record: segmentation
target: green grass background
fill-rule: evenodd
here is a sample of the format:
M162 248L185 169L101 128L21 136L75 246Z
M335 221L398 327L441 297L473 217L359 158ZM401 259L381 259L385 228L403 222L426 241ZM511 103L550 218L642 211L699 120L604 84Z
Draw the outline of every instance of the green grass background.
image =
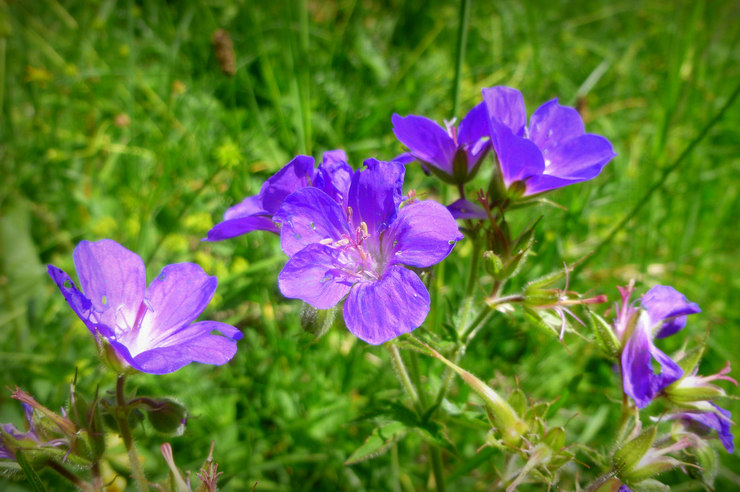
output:
M110 388L114 378L101 371L89 333L66 305L44 270L48 262L73 273L72 250L79 240L114 239L145 258L150 281L165 264L192 260L219 278L219 289L205 316L238 325L246 335L233 362L222 367L192 365L168 376L137 375L130 384L142 394L176 395L193 413L185 436L169 439L142 428L139 441L152 479L167 475L158 444L170 439L179 465L197 470L213 439L225 489L246 490L259 480L258 490L421 490L428 484L425 444L413 434L376 459L350 467L343 463L378 422L362 416L387 400L403 398L384 351L358 342L339 324L316 343L300 329L300 303L283 299L275 278L285 260L276 237L262 232L218 244L199 241L227 207L258 191L262 182L296 154L345 148L355 168L367 157L387 159L403 151L392 135L391 114L423 114L439 121L451 117L458 2L426 1L203 1L34 1L0 2L0 387L19 385L52 409L62 406L76 368L82 389ZM572 281L572 288L616 297L616 287L635 277L641 293L656 283L671 284L704 309L675 340L666 340L662 348L677 350L685 337L696 344L709 329L708 351L700 372L715 373L727 360L740 369L739 244L740 104L732 106L671 174L663 174L726 103L740 81L738 2L531 1L473 2L461 82L460 116L480 100L480 88L505 84L522 90L530 112L550 97L581 108L588 130L610 138L618 155L595 180L550 194L565 210L550 207L513 212L516 225L544 213L537 235L536 255L520 273L521 282L561 267L595 249L658 181L663 184ZM537 400L561 396L554 422L567 423L568 441L607 450L619 411L617 378L593 345L568 337L568 348L519 319L499 316L484 330L461 364L507 393L514 381ZM456 417L443 421L458 454L443 455L450 490L488 490L504 462L496 454L466 470L487 429ZM462 242L447 261L445 298L455 307L471 248ZM237 71L233 79L221 73L210 39L218 27L229 31L234 41ZM719 491L740 486L740 460L720 448ZM406 185L440 198L453 195L410 165ZM0 422L22 422L20 405L0 390ZM426 382L434 388L443 373L439 363L419 360ZM679 490L701 489L679 471L663 476ZM470 399L459 380L450 400L460 408ZM580 470L584 481L599 473L584 453L578 456L593 467ZM722 404L740 416L740 405L729 399Z

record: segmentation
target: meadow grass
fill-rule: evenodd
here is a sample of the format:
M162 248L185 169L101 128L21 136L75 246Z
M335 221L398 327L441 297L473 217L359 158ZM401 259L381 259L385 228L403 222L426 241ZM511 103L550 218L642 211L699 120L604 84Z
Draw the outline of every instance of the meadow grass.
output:
M549 198L565 208L541 207L514 213L514 229L543 214L537 233L536 255L519 276L519 284L597 251L570 281L574 288L616 298L616 287L636 278L641 292L657 282L674 286L703 308L683 333L695 343L710 332L702 373L714 373L727 361L740 368L739 296L740 106L736 102L715 118L737 91L740 74L737 2L471 2L464 59L457 56L460 5L441 1L234 2L197 0L136 2L39 0L0 3L0 314L0 387L19 385L52 409L63 405L75 371L83 389L110 388L114 378L101 371L91 338L44 273L48 262L72 272L72 249L82 239L112 238L144 257L151 280L166 263L194 261L219 278L219 290L205 315L239 326L246 335L233 362L221 367L191 365L170 376L137 375L130 383L142 392L176 395L193 413L185 436L171 439L177 463L197 470L213 440L227 490L247 490L258 480L258 490L424 490L429 471L425 441L413 432L378 458L350 466L343 464L383 418L383 407L403 396L383 350L356 341L339 322L318 342L300 326L301 303L281 297L275 277L285 260L276 237L261 232L219 244L199 241L227 207L256 192L263 181L296 154L345 148L355 169L368 157L388 159L404 150L392 135L391 114L422 114L438 120L462 115L480 100L480 88L507 84L523 91L529 111L553 97L580 109L589 131L609 137L618 154L597 179L552 193ZM508 392L517 384L536 399L558 399L549 417L567 426L568 442L605 449L618 419L618 378L593 345L569 335L566 346L520 317L499 316L485 328L463 360L462 366ZM442 454L449 490L487 490L502 472L503 458L490 450L475 454L489 428L468 402L469 391L457 380L443 425L456 450ZM451 321L472 249L463 240L446 263L432 325L438 330ZM224 75L211 45L212 32L219 28L229 31L237 54L235 76ZM167 474L157 446L166 439L149 432L140 439L146 469L159 480ZM406 185L438 198L452 195L414 166L408 168ZM721 450L720 491L740 485L740 459ZM426 385L438 387L444 370L438 363L419 356L414 362ZM0 422L21 422L21 408L5 391L0 392ZM586 448L575 448L587 478L599 473ZM688 490L700 487L679 471L663 478ZM452 86L459 61L459 104ZM732 399L725 406L740 416L740 405ZM683 339L666 341L665 347L678 350Z

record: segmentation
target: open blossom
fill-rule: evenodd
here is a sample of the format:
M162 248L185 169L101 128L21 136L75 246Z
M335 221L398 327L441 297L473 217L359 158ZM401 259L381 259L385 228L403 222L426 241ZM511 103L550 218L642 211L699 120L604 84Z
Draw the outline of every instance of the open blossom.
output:
M491 140L497 156L506 189L516 184L524 187L524 196L537 194L594 178L615 155L611 143L602 136L586 133L582 119L574 108L559 105L557 99L544 103L532 115L527 126L526 111L522 94L518 90L508 87L498 86L481 90L488 115Z
M346 204L342 205L319 188L304 188L290 195L273 218L281 227L281 246L290 259L279 275L279 288L286 297L300 299L320 310L331 308L346 297L343 311L347 329L361 339L372 344L380 344L422 325L430 307L429 295L418 274L401 265L424 268L437 263L446 257L462 237L454 220L445 207L433 201L417 201L401 207L404 166L397 162L383 162L370 159L364 162L368 169L354 173L349 189Z
M236 352L236 341L242 338L241 332L228 324L214 321L193 322L208 305L216 289L217 279L206 274L200 266L190 263L180 263L165 266L158 277L147 287L144 263L140 257L112 240L106 239L95 242L81 241L75 249L73 256L81 287L81 292L65 272L50 264L48 271L71 307L87 326L99 342L104 341L112 347L119 358L136 370L153 374L160 374L172 372L192 362L197 362L220 365L230 360ZM224 336L212 334L215 330Z
M341 197L346 195L352 170L348 164L346 154L341 149L324 153L322 162L318 168L314 168L314 157L298 155L265 182L257 195L248 197L225 212L223 221L217 224L208 232L206 240L217 241L231 238L258 230L268 231L276 234L280 231L271 219L289 193L308 186L314 186L325 191L334 198L341 201Z
M685 325L687 315L700 312L699 307L694 303L689 302L684 296L671 287L658 285L649 290L642 298L642 310L629 305L629 297L632 291L631 286L621 290L622 294L622 301L615 324L617 336L622 339L623 345L621 363L624 392L633 398L638 408L643 408L659 393L668 386L682 378L684 372L678 364L656 347L653 340L656 336L661 337L675 333ZM653 369L653 360L660 366L660 373L656 374Z
M445 122L446 130L432 120L422 116L410 115L403 117L397 114L392 115L393 131L399 141L409 148L410 154L421 162L424 168L430 170L447 181L455 183L464 183L473 177L477 171L483 158L491 148L488 132L487 114L484 104L480 102L462 120L457 127L454 122Z

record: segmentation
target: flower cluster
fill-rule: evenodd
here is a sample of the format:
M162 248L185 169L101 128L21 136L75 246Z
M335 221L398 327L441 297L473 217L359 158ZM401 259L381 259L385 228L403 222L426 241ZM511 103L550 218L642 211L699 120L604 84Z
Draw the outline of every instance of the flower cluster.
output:
M738 384L728 376L729 364L717 374L705 377L697 376L701 350L696 350L690 354L682 353L675 360L656 347L655 340L674 335L685 327L688 315L700 313L700 308L672 287L660 285L651 288L642 298L639 307L629 301L634 287L630 285L619 289L622 299L617 311L614 327L614 331L622 346L620 358L620 363L624 393L633 399L638 408L644 408L658 396L663 396L679 409L667 418L681 421L688 427L716 431L727 451L732 452L734 448L733 437L730 428L730 413L716 405L712 400L726 395L724 390L710 382L722 379ZM654 363L660 369L659 373L654 372Z
M561 106L555 98L540 106L532 115L527 126L526 111L522 94L514 88L498 86L482 89L483 102L475 106L461 122L458 130L453 123L446 123L447 130L424 117L412 115L405 117L393 116L394 134L425 167L446 175L451 182L462 183L472 178L485 154L492 146L495 152L504 186L513 195L531 196L594 178L615 155L611 143L602 136L586 133L582 119L574 108Z

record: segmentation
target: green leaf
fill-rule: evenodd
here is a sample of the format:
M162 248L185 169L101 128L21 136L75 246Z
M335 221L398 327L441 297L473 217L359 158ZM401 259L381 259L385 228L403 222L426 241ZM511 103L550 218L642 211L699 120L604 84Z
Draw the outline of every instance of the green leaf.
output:
M24 451L18 449L15 453L16 459L23 471L28 481L33 489L38 492L44 492L47 490L40 478L38 474L27 460Z
M408 433L408 429L402 422L395 422L376 428L360 447L355 450L352 454L345 462L346 466L362 462L376 457L384 453L395 443L402 439Z
M638 436L621 447L614 455L613 461L617 469L621 471L629 471L633 469L647 452L650 448L655 438L657 432L657 428L653 426L645 430Z
M612 328L602 317L595 313L591 312L590 315L596 341L603 353L610 358L617 358L621 350L621 343L614 332Z

